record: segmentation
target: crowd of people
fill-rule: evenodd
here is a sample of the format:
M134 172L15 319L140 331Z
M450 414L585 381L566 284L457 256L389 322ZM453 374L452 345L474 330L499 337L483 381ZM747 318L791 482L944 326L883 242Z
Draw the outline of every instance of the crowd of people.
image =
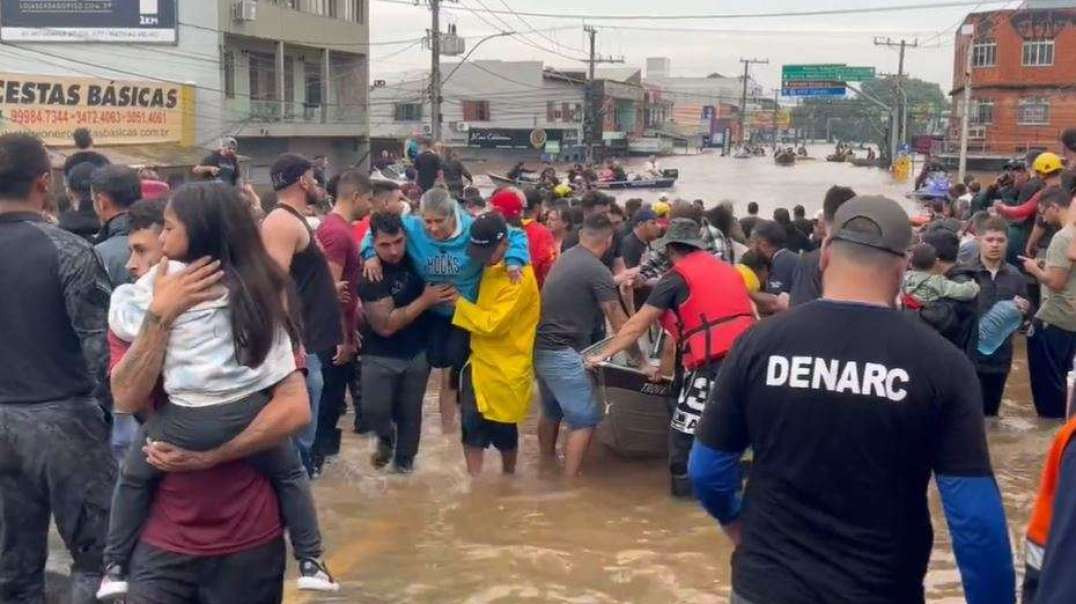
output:
M0 386L0 601L42 602L49 514L72 556L72 602L280 602L288 531L302 590L339 590L326 565L311 486L341 449L340 417L353 405L353 432L371 437L373 468L406 475L419 469L424 397L435 368L441 431L459 438L464 465L472 476L483 473L485 449L496 448L504 475L516 472L523 423L537 398L539 454L570 481L587 472L588 449L606 410L591 373L607 363L626 363L653 381L670 381L668 467L671 495L698 499L736 545L732 576L733 602L920 602L933 538L925 491L932 473L938 485L967 599L974 604L1015 601L1015 576L1004 509L990 463L984 418L999 413L1019 331L1025 331L1034 407L1045 418L1068 416L1067 376L1076 354L1076 170L1076 130L1068 130L1058 148L1010 166L989 187L969 182L930 199L925 217L911 216L895 201L833 185L812 219L802 204L761 218L756 202L738 219L732 201L618 199L588 186L563 196L552 182L523 189L506 185L483 197L459 159L426 144L412 153L415 192L356 167L332 175L327 160L283 153L269 168L274 202L266 209L238 166L236 140L228 139L191 171L195 180L172 189L153 174L109 162L83 130L62 172L69 208L53 208L50 157L40 140L25 134L0 135L0 278L5 287L0 317L0 357L10 369ZM1076 428L1066 423L1050 452L1025 547L1024 602L1076 601L1068 563L1076 554L1076 454L1066 447ZM744 486L743 458L751 450L750 479Z

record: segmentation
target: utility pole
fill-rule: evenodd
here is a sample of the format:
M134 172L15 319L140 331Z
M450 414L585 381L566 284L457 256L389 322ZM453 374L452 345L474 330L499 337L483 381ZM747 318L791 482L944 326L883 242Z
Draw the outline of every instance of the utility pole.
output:
M597 93L595 82L595 65L599 63L624 63L624 58L614 58L602 57L596 54L596 40L597 28L590 26L584 26L584 30L589 39L588 77L585 87L584 141L588 163L594 161L594 154L596 146L601 142L599 134L601 130L599 126L603 117L599 104L601 100Z
M895 101L897 109L897 124L900 129L894 132L898 144L906 142L907 134L907 110L903 85L905 54L907 48L918 48L918 38L909 44L904 38L897 42L887 37L884 39L876 37L874 41L875 46L895 47L899 48L899 54L897 80L897 93Z
M740 109L740 144L744 143L746 139L746 113L747 93L749 74L749 69L751 64L770 64L768 59L762 60L753 58L751 59L745 59L741 58L740 62L744 64L744 70L742 91Z
M778 124L780 89L775 89L774 94L774 105L772 118L773 136L773 142L775 153L778 146L778 135L779 129Z
M442 84L440 70L440 61L441 41L439 25L439 18L440 0L429 0L432 17L431 28L429 33L431 53L430 100L431 108L431 137L434 144L441 141L441 107L442 101L441 88Z
M963 107L961 122L961 131L958 174L958 182L963 183L966 171L969 125L969 117L971 105L972 83L972 59L974 24L964 24L961 29L961 34L966 37L965 60Z

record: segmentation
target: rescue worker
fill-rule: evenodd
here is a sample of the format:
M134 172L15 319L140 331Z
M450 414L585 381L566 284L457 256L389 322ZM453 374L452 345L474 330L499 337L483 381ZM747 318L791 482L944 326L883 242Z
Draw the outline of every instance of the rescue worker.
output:
M686 218L673 218L664 238L658 241L658 247L666 250L674 266L658 282L644 305L622 328L601 353L587 359L587 367L593 367L630 347L655 323L659 321L676 343L679 393L672 416L669 440L669 465L671 476L671 489L674 496L691 496L691 486L687 474L687 465L695 430L723 359L737 338L755 323L754 310L743 279L735 268L708 253L697 222Z

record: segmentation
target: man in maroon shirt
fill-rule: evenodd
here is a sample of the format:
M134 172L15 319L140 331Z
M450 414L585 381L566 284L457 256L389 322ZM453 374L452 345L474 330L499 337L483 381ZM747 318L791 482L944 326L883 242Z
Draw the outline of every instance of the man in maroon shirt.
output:
M339 454L340 434L337 424L344 405L348 382L357 372L355 355L358 349L356 334L358 327L358 301L355 291L361 272L359 241L355 236L352 225L353 221L365 218L371 209L371 183L368 177L356 170L347 170L339 176L336 187L337 192L332 211L325 216L316 232L316 237L324 253L334 280L345 294L340 300L343 335L343 343L337 347L337 354L331 359L322 359L322 375L324 384L318 409L316 438L312 450L312 458L315 475L320 473L326 457ZM362 429L360 405L356 404L355 429Z
M130 561L128 602L204 604L223 601L269 603L282 601L285 554L277 497L268 479L241 459L286 439L309 422L310 415L303 376L297 371L278 386L271 401L243 433L217 449L193 453L160 442L143 448L151 464L168 472L161 480L139 542ZM171 320L212 295L207 292L221 277L215 266L199 261L177 273L159 278L154 293L155 313L150 313L138 337L129 345L109 333L110 365L115 408L134 414L148 411L164 398L161 373ZM137 278L156 262L146 262L128 266ZM159 260L161 255L159 247L148 254Z

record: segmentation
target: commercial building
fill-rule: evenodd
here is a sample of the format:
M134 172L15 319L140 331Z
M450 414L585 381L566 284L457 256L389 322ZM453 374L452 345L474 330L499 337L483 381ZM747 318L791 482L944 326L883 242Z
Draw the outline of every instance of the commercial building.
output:
M546 69L540 61L475 60L462 63L442 63L442 142L451 147L467 149L467 155L472 158L525 159L542 155L567 161L582 158L585 74ZM371 134L376 152L383 148L399 150L399 146L406 138L430 138L429 71L402 74L374 87L370 94L370 114Z
M647 58L647 72L643 82L647 89L660 93L661 99L669 106L666 124L653 126L656 132L688 138L691 146L722 146L726 139L739 140L739 119L743 90L743 77L725 77L715 73L705 77L679 77L671 75L671 62L667 57ZM760 99L763 95L763 89L753 80L749 78L747 90L747 110L749 114L763 110Z
M104 146L137 144L172 145L181 155L197 155L216 147L220 136L235 136L250 167L248 175L256 184L268 184L268 166L276 155L288 151L325 156L337 167L363 162L368 157L368 0L147 0L109 3L108 27L99 27L102 17L90 3L73 3L62 11L22 15L5 14L0 29L1 49L10 79L81 78L86 87L118 82L130 89L177 86L181 94L174 106L185 118L186 137L171 133L147 137L134 120L157 119L151 115L127 117L106 114L84 124L87 113L70 113L53 128L56 134L86 125ZM31 124L5 123L5 128L33 129ZM4 99L4 117L11 115L10 99ZM115 128L117 118L132 128ZM146 153L150 165L158 155ZM138 155L129 147L127 156Z
M1030 149L1052 149L1057 147L1060 132L1076 123L1076 2L1029 2L1023 9L970 13L963 22L974 29L971 37L957 32L952 95L953 114L944 150L952 155L959 141L963 107L965 66L970 51L972 91L969 118L969 151L972 158L982 163L1023 154Z

